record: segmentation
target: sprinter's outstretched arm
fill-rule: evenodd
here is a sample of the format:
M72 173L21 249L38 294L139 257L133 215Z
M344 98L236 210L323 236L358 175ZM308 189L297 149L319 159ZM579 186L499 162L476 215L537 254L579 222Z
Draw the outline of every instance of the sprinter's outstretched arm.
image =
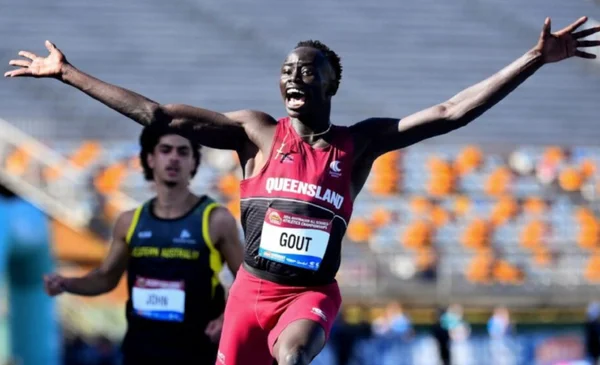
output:
M198 131L198 137L201 144L214 148L235 150L239 152L247 148L249 144L253 144L253 135L246 133L248 124L276 124L275 120L265 113L249 110L245 110L228 113L221 113L201 108L180 104L170 104L164 105L132 91L100 80L78 69L68 62L64 54L50 41L46 41L45 45L49 52L48 57L42 57L28 51L21 51L17 54L24 58L12 60L8 63L19 68L5 73L5 77L20 77L53 78L78 89L114 110L144 126L154 123L167 123L182 127L190 127Z
M545 20L537 44L516 60L488 78L458 93L448 100L403 118L370 118L353 126L353 132L362 142L360 148L371 161L384 153L411 145L426 139L447 133L467 125L476 119L510 94L544 65L561 61L571 58L590 59L596 58L595 54L584 51L600 46L600 40L585 40L583 39L600 31L600 27L594 27L578 31L575 31L587 21L587 17L583 17L557 32L551 32L551 22L549 18Z

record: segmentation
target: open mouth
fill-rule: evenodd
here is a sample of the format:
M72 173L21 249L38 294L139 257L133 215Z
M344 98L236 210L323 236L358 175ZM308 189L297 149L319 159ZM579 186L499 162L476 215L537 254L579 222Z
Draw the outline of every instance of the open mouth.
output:
M299 89L295 88L291 88L286 90L286 103L288 108L292 109L296 109L301 107L305 104L306 96L305 92Z
M166 169L166 170L169 175L175 175L179 172L179 168L175 166L168 166Z

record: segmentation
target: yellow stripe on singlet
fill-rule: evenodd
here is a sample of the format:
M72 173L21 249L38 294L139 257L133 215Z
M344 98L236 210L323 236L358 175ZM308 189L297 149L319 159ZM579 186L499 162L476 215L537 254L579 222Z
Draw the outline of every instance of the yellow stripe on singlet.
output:
M218 276L222 269L222 260L220 252L216 249L212 240L210 236L210 213L220 205L217 203L209 203L205 208L203 213L202 226L202 232L204 241L210 253L209 258L209 263L210 267L213 272L212 281L212 286L211 297L214 298L216 288L220 285L220 281Z
M135 210L132 221L129 227L126 238L126 243L129 244L137 226L143 207L142 205Z

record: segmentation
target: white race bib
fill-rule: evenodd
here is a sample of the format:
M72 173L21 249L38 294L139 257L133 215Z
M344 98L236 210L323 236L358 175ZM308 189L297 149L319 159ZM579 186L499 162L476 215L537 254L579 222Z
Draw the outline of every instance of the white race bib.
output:
M259 255L264 258L281 263L314 271L318 270L327 248L331 230L331 220L307 217L283 212L270 208L266 212L265 220L263 224L261 241L259 249Z
M144 278L138 276L132 291L132 299L134 312L139 316L155 320L182 322L184 318L185 306L185 294L183 281L165 281L161 280Z

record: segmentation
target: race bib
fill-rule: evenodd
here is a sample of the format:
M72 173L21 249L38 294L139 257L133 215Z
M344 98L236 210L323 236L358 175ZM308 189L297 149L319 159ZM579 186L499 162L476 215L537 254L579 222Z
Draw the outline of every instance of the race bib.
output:
M138 276L132 291L132 299L134 312L139 316L154 320L167 321L182 322L184 318L185 304L184 281L165 281L161 280L144 278Z
M281 263L297 267L317 271L326 252L331 230L331 220L313 218L282 212L269 207L267 211L263 225L261 242L259 249L259 255L264 258Z

